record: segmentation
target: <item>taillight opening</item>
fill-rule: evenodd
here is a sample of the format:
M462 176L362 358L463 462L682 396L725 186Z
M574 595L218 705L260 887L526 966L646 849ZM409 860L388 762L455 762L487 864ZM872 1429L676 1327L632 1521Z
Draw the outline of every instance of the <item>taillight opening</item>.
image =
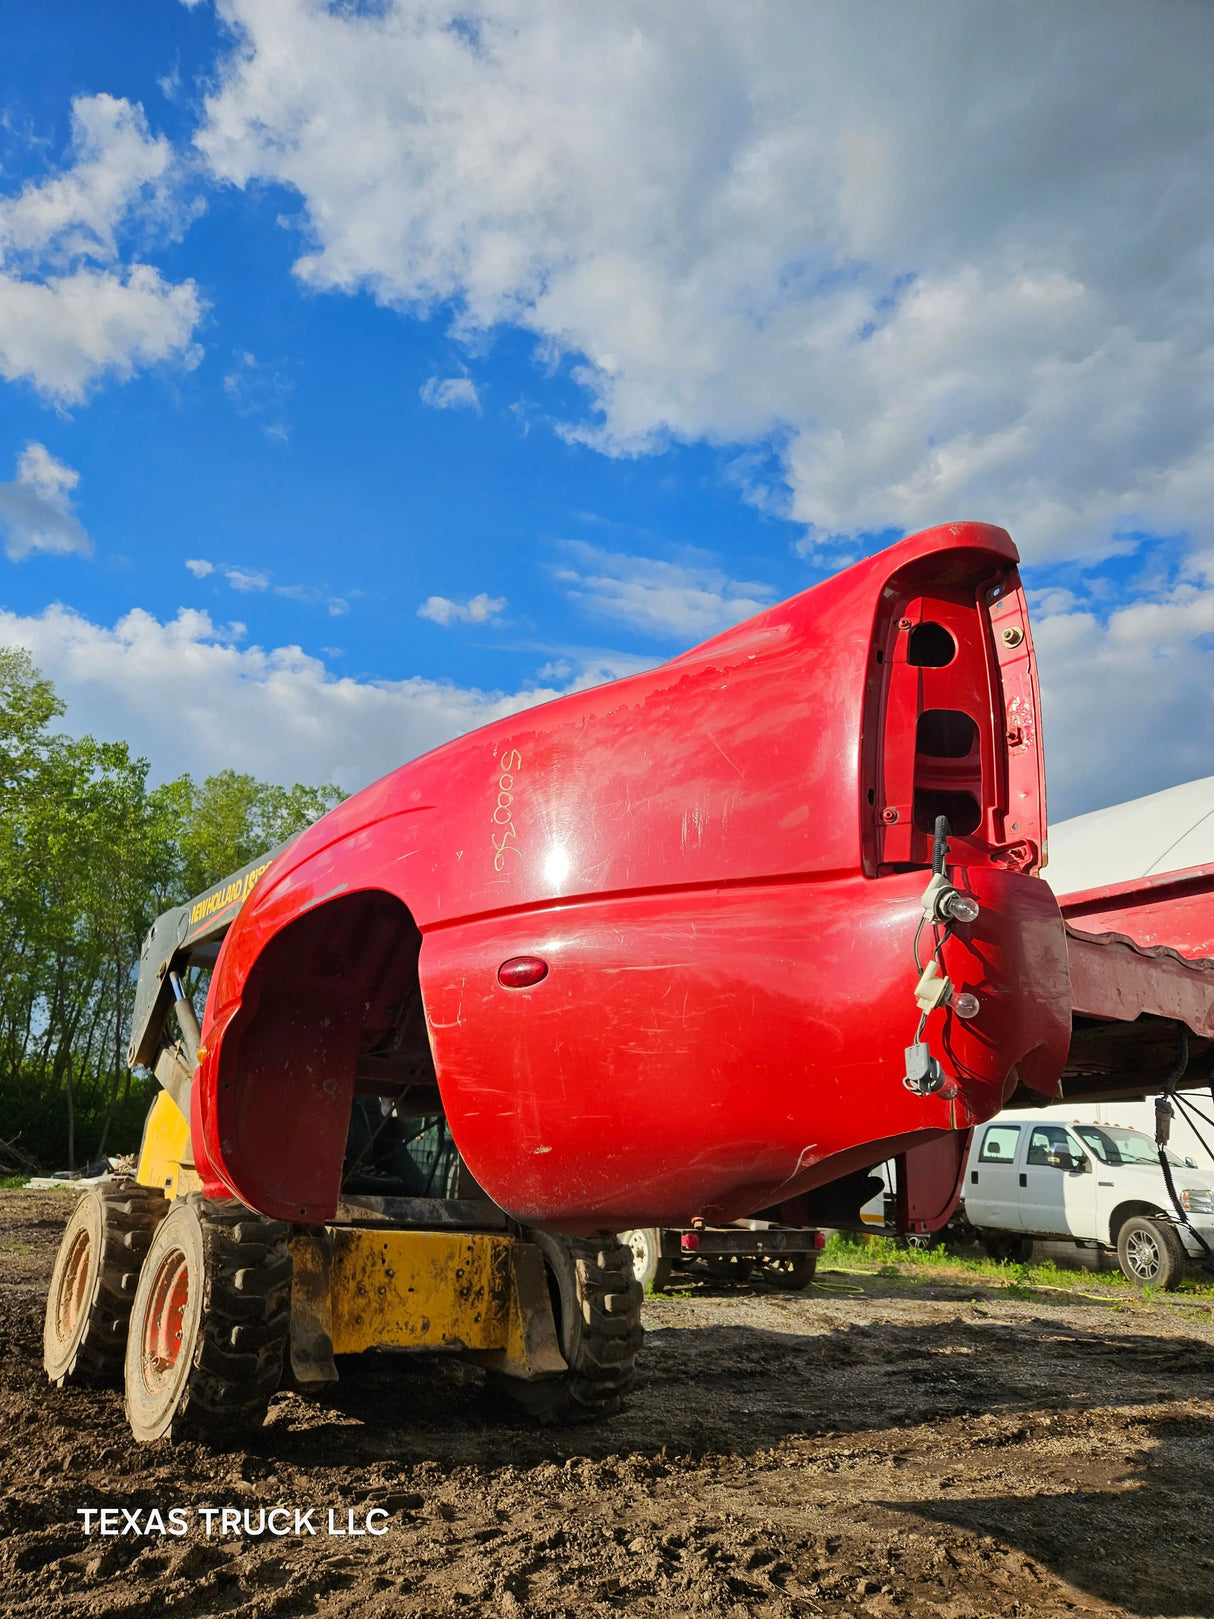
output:
M927 621L915 625L909 633L906 656L907 664L918 667L945 667L952 662L957 652L957 644L952 635L939 622Z
M979 734L977 725L969 715L958 710L930 709L919 715L916 731L916 754L931 759L959 759L977 756L979 749Z
M982 764L979 728L972 716L957 709L929 709L920 714L916 728L913 812L914 829L923 834L933 834L937 816L946 815L953 834L964 837L975 833L982 824Z
M934 832L936 818L942 815L947 817L951 834L965 838L978 831L982 822L982 808L972 793L961 791L942 791L915 787L913 814L915 830L928 836Z
M991 862L1026 873L1040 869L1044 852L1044 790L1035 670L1025 599L1017 573L1006 556L982 544L918 558L887 578L873 625L861 733L861 818L864 871L871 876L931 868L936 821L942 816L948 819L954 863ZM948 535L960 537L965 525L952 525Z
M1001 802L1003 790L1002 757L994 727L1002 706L983 586L989 579L966 587L951 584L914 590L889 602L889 616L878 633L884 652L878 743L872 754L876 780L874 870L930 866L936 817L946 816L955 839L991 839L989 820Z

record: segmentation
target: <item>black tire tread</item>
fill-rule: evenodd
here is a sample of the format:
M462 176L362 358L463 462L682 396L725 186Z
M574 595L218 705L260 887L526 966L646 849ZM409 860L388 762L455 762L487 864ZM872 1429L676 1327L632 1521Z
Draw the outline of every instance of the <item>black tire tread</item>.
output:
M240 1204L212 1201L195 1192L188 1197L203 1226L206 1261L203 1308L189 1376L170 1429L171 1439L224 1440L263 1424L270 1399L280 1385L289 1330L292 1265L287 1243L289 1225L256 1215Z
M561 1376L531 1383L505 1378L501 1386L542 1425L563 1425L595 1422L618 1413L636 1378L636 1359L644 1338L640 1320L643 1291L634 1274L632 1250L611 1237L591 1239L561 1238L575 1277L582 1318L571 1353L565 1350L570 1369Z
M121 1386L129 1320L138 1274L138 1265L169 1205L161 1189L126 1179L98 1185L89 1195L98 1195L102 1204L102 1232L101 1261L84 1330L69 1369L57 1381L60 1387L66 1384L100 1387Z

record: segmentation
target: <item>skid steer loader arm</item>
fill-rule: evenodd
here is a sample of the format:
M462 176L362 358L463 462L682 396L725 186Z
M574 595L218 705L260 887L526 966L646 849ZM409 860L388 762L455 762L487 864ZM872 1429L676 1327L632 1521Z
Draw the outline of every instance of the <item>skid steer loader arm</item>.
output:
M152 925L142 946L128 1053L128 1065L155 1069L162 1046L166 1021L178 997L172 979L191 966L213 966L222 939L261 876L293 840L289 840L221 880L190 901L162 913Z

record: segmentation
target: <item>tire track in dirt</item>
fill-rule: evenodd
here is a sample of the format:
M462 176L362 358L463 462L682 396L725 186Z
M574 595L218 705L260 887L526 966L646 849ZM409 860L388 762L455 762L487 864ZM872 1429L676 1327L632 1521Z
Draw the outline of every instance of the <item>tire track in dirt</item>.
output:
M495 1402L475 1368L436 1358L354 1363L325 1400L280 1394L258 1439L236 1453L133 1444L117 1392L50 1390L39 1367L43 1292L71 1196L0 1192L0 1608L13 1616L310 1615L770 1615L1051 1616L1064 1614L1214 1616L1214 1330L1208 1309L1015 1300L965 1288L854 1279L856 1294L813 1291L805 1296L694 1286L683 1296L649 1300L642 1380L628 1412L599 1429L533 1431ZM76 1508L107 1505L141 1512L226 1505L257 1512L279 1504L362 1516L375 1505L391 1514L384 1537L206 1538L196 1520L186 1538L84 1538Z

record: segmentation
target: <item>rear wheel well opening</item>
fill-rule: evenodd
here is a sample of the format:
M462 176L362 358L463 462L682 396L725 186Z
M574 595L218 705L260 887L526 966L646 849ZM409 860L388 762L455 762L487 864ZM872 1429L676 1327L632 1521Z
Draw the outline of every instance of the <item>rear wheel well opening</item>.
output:
M1109 1246L1116 1248L1121 1228L1127 1219L1137 1216L1156 1218L1163 1216L1164 1212L1159 1206L1142 1200L1127 1200L1115 1208L1110 1217Z
M362 1170L384 1152L388 1116L442 1114L418 973L421 934L404 902L383 890L363 890L319 904L278 931L258 957L243 985L242 1006L223 1036L217 1091L217 1133L238 1195L251 1206L279 1217L313 1224L331 1216L353 1162Z

